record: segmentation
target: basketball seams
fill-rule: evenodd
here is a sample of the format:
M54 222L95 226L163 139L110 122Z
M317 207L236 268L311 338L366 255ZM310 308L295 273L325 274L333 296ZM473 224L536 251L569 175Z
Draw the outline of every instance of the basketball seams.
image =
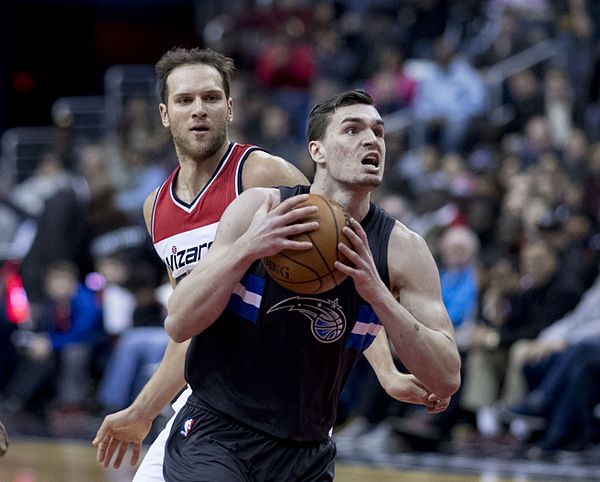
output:
M336 260L340 262L339 254L338 245L340 241L339 238L339 227L335 213L334 209L328 200L324 198L322 198L329 211L332 218L335 229L335 236L336 240L335 245ZM334 275L335 268L332 269L334 270L330 270L328 276L331 276L336 287L338 284L337 280ZM319 253L321 256L328 269L331 268L327 262L323 258L319 250Z
M270 276L276 281L284 282L289 285L298 284L304 284L316 282L319 282L319 286L316 291L320 289L323 283L322 280L323 276L320 275L318 271L308 265L290 257L283 252L281 252L278 254L282 257L314 274L315 278L301 281L294 282L294 281L277 276L276 273L270 272Z

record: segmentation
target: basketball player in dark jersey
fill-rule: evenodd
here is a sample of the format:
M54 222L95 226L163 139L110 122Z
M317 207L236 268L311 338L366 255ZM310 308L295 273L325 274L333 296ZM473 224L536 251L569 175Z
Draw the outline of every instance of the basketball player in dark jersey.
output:
M174 291L168 303L167 331L176 343L191 339L184 372L193 392L173 423L165 451L164 472L165 481L333 481L335 448L330 431L334 423L338 398L353 366L383 325L400 360L422 383L441 397L450 397L460 385L460 360L450 321L441 298L437 267L423 239L370 202L370 192L381 182L384 169L385 147L383 122L370 97L362 91L350 91L327 100L313 109L308 122L309 151L316 165L315 181L310 188L249 189L233 201L223 214L211 249ZM317 207L297 207L307 199L308 190L344 205L351 218L349 227L343 228L353 247L339 245L348 262L336 262L336 268L348 277L344 282L326 293L300 296L278 285L266 273L260 259L286 249L297 250L310 249L310 242L289 240L289 236L317 229L317 222L304 221Z
M149 231L158 253L165 262L172 281L182 278L202 258L213 239L217 223L226 206L245 189L261 186L308 184L306 178L292 165L253 146L236 144L229 141L227 126L233 116L233 104L229 94L229 80L232 69L232 60L214 52L197 49L175 49L163 56L157 65L162 100L160 111L163 124L171 130L180 165L157 191L149 195L144 206L144 213ZM183 375L184 358L188 343L170 343L160 366L131 406L105 418L94 441L98 448L97 460L107 467L114 458L114 467L120 467L129 444L133 445L132 466L138 463L142 442L149 432L153 420L186 384ZM449 400L433 393L412 375L400 374L394 367L385 336L383 332L366 354L385 390L396 399L425 405L433 413L444 410ZM168 431L164 431L151 446L135 476L135 481L162 480L163 447ZM188 391L178 399L178 406L184 404Z

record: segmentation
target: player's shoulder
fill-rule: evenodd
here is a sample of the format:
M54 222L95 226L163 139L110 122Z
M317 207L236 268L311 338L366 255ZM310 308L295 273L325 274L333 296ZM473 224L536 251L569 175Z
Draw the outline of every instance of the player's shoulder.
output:
M279 190L275 188L265 187L253 187L244 191L235 201L238 204L259 204L263 202L266 198L280 199L280 194Z
M150 230L152 215L154 204L159 188L157 188L149 194L146 198L143 205L143 213L147 228L150 233Z
M405 251L407 249L415 250L428 249L426 242L422 236L398 220L395 220L390 237L390 242L394 245L391 247L403 247Z
M287 185L308 184L306 177L293 165L284 159L261 150L254 150L249 155L244 164L242 175L242 180L243 188L247 189L255 187L273 187Z
M435 263L426 241L422 236L396 220L390 236L388 251L388 264L392 285L397 289L403 286L411 285L416 277L428 276L433 273Z

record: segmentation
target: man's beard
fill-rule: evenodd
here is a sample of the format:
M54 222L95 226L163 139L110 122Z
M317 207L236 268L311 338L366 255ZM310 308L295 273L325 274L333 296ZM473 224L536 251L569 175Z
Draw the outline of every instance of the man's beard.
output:
M172 130L172 136L179 156L190 159L200 161L208 158L215 154L223 145L227 137L227 129L225 128L218 131L212 131L211 134L215 134L209 137L206 142L199 145L194 145L184 136L182 136Z

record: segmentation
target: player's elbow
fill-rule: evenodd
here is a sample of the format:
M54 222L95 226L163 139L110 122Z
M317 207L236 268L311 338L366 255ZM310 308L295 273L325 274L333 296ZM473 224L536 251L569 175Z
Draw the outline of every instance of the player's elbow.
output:
M185 341L189 338L180 323L178 323L176 318L172 316L167 316L164 323L165 329L170 338L176 343L180 343Z
M461 380L460 359L450 365L444 376L439 378L436 384L437 386L435 392L438 395L443 398L451 397L453 395L459 390L461 384Z

